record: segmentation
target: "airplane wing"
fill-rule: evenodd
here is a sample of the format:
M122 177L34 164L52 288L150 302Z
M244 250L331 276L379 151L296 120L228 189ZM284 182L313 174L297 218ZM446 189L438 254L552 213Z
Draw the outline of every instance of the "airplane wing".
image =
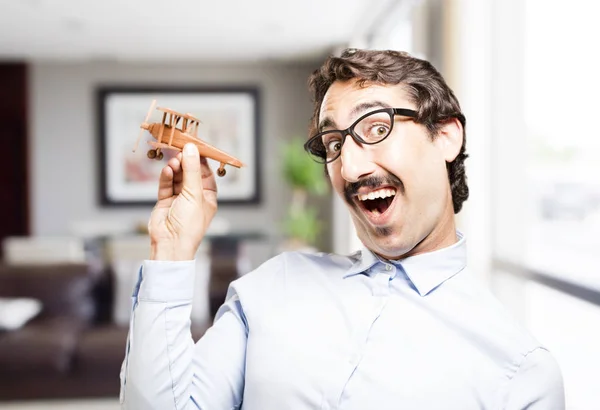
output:
M186 133L179 136L183 137L183 141L178 142L183 146L185 143L190 142L194 143L198 148L201 156L207 157L219 162L228 164L235 167L240 168L245 166L241 161L231 155L226 153L198 138ZM179 148L177 149L180 151L183 149Z
M201 123L201 121L200 120L189 113L185 113L185 114L178 112L169 108L163 107L157 107L156 109L165 113L167 113L178 117L187 119L192 121Z
M189 113L184 113L186 114L182 114L183 117L189 119L187 120L193 121L197 123L201 123L201 121L197 118L193 116L193 115Z
M246 166L241 161L234 157L201 140L197 139L194 142L198 147L200 155L235 167L240 168ZM151 141L146 142L154 148L169 149L178 151L182 151L182 148L168 144Z
M181 114L171 109L164 107L157 107L156 109L165 113L167 113L173 115L181 115Z
M178 151L182 151L182 149L178 147L171 145L166 144L153 141L147 141L147 143L151 146L156 149L158 148L165 149L170 149Z
M201 155L215 160L224 163L234 166L238 168L245 166L241 161L234 157L230 155L207 143L200 139L196 139L196 144L198 145Z

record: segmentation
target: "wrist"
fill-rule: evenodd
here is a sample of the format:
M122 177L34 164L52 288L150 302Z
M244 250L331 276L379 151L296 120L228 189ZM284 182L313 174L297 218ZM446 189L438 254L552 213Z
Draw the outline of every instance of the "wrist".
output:
M151 246L150 256L150 260L163 261L183 261L194 260L196 252L192 250L178 244L168 243L152 243Z

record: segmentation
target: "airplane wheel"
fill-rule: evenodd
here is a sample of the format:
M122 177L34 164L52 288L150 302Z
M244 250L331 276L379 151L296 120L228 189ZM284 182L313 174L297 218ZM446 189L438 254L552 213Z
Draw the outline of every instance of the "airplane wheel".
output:
M149 150L147 153L148 158L153 159L156 157L156 151L154 150Z
M221 177L225 176L226 174L226 170L224 169L218 169L217 172L218 176Z
M156 158L159 160L162 160L164 156L163 152L160 152Z

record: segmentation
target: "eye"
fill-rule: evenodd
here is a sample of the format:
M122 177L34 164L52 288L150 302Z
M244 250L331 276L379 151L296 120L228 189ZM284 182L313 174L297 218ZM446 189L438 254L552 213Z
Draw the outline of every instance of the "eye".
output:
M382 124L377 124L372 126L368 134L368 138L377 139L379 139L385 137L389 132L389 126Z
M388 135L392 127L392 118L387 111L375 111L375 112L368 114L356 125L354 131L368 143L377 143Z
M377 135L382 136L388 133L388 128L384 126L378 126L376 129L376 131Z
M333 133L328 133L323 136L323 145L328 156L329 155L335 154L341 150L342 144L342 139L340 133L336 132L331 132Z
M329 142L326 148L328 153L333 153L337 152L341 150L341 141L339 140L333 140Z

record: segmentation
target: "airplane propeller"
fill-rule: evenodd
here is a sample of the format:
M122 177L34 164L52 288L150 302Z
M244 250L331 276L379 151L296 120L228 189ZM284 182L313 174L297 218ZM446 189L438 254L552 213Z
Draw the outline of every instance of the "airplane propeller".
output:
M151 104L150 108L144 121L140 126L141 129L137 140L133 149L133 152L135 152L141 139L142 135L144 131L149 129L149 125L148 122L156 105L157 100L155 99L154 99Z

